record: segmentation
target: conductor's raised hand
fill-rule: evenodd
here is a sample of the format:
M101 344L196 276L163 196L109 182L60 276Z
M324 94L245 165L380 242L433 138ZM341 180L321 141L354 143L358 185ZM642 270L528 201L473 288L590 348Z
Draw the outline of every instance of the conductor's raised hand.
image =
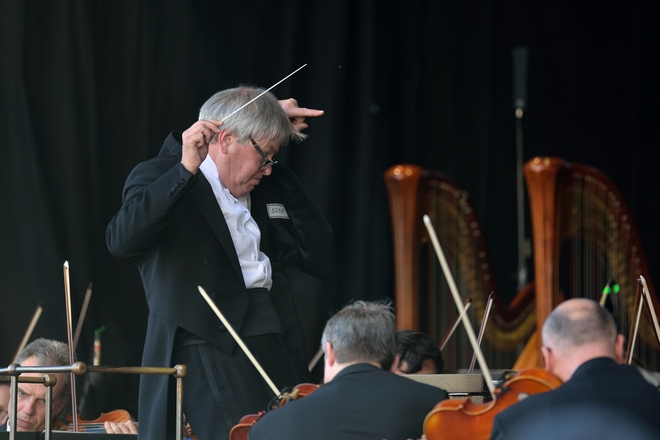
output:
M195 174L206 157L208 153L209 145L216 135L220 133L222 122L215 120L199 120L181 134L183 143L181 164L191 173Z
M299 107L296 99L292 98L287 99L278 101L296 130L301 131L309 126L304 122L306 117L318 117L324 114L323 110L304 108Z

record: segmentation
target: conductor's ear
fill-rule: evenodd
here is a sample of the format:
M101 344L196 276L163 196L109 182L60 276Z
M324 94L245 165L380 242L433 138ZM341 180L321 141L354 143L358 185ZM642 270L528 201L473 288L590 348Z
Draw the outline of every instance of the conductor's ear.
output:
M220 149L223 154L227 154L229 150L229 146L231 143L233 136L223 129L220 133L215 136L211 143L215 143L215 142L219 143Z

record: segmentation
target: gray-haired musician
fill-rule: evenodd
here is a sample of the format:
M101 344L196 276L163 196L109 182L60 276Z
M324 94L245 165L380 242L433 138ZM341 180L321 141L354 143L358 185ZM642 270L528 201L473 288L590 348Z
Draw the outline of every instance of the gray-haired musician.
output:
M448 397L446 391L396 375L392 371L398 363L396 326L393 313L387 304L358 301L345 307L331 318L326 324L321 341L325 356L325 384L308 396L288 403L266 414L251 427L249 433L250 440L301 440L305 439L326 440L359 440L380 439L397 440L420 437L422 433L424 419L435 405Z
M16 431L42 431L45 427L46 397L46 389L42 384L24 383L18 383L17 396L17 422ZM18 355L16 362L24 367L37 366L63 366L69 364L68 346L60 341L39 338L26 346ZM57 382L53 389L52 404L52 413L55 418L62 413L70 399L70 375L63 373L55 373ZM121 423L105 423L106 433L137 433L137 429L132 421ZM9 425L7 421L0 430L9 430ZM30 376L40 376L40 373L23 373Z

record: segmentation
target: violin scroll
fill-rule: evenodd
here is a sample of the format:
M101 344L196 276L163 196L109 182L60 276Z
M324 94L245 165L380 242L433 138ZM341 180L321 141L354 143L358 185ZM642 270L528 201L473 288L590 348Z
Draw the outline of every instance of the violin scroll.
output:
M282 406L287 403L291 401L295 400L299 398L305 397L312 393L320 387L316 384L307 383L303 383L296 386L289 392L284 392L279 399L279 403L275 406Z

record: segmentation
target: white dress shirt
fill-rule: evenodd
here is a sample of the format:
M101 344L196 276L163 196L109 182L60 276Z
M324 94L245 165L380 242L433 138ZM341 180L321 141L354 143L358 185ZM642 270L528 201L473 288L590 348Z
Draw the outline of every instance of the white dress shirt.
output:
M270 290L272 283L272 268L268 257L259 249L261 235L258 225L252 217L250 211L250 193L238 198L234 197L219 179L217 168L212 158L208 155L201 165L200 169L210 184L227 223L247 288L265 288Z

